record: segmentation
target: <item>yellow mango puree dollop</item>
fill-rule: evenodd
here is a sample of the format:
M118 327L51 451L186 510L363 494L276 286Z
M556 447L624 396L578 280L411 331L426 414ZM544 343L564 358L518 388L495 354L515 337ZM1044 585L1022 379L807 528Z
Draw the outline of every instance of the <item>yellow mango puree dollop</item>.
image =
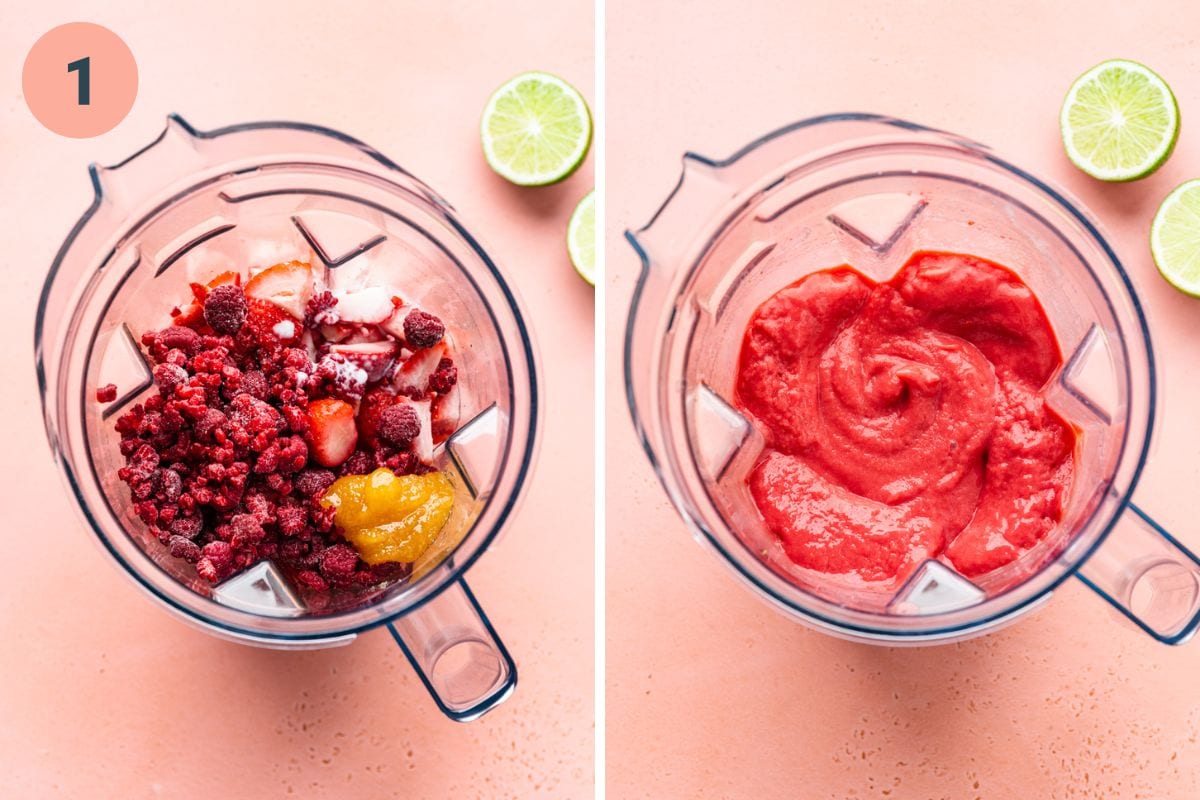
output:
M434 472L423 475L396 475L384 467L365 475L347 475L336 480L323 495L322 504L335 509L334 523L367 564L374 565L386 562L414 562L428 549L449 518L453 505L453 486L444 473Z

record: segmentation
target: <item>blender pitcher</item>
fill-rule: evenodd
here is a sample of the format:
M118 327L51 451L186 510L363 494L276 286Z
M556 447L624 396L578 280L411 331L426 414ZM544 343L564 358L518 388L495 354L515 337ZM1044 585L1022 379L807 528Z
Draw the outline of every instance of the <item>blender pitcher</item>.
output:
M1200 624L1200 561L1131 501L1147 456L1157 403L1154 355L1143 311L1122 265L1094 222L1068 196L971 141L901 120L866 114L838 114L802 121L763 137L722 162L687 153L680 182L647 226L626 236L643 261L626 328L624 362L627 397L637 434L667 494L698 540L711 546L746 583L784 612L825 632L863 641L895 645L955 641L993 630L1037 606L1065 579L1075 574L1144 631L1166 644L1185 642ZM971 581L936 559L925 560L895 593L887 597L816 579L793 566L755 508L745 481L765 446L763 435L732 401L742 335L753 311L773 293L813 271L848 263L877 282L890 279L913 252L921 250L959 251L1003 264L1015 270L1041 301L1059 340L1065 363L1043 388L1048 404L1077 427L1076 475L1061 523L1049 537L1009 566Z
M455 721L473 720L507 698L516 685L516 666L462 577L505 526L531 470L539 412L534 349L515 295L491 259L438 194L380 153L337 131L294 123L255 123L201 133L174 115L156 141L116 166L89 168L96 196L57 254L40 298L35 331L35 355L47 436L71 496L102 547L133 581L178 616L220 637L261 646L296 650L346 644L367 629L386 624L440 708ZM188 282L207 280L232 266L268 265L297 256L302 251L333 289L372 283L402 287L417 304L438 311L452 337L459 376L454 432L434 450L434 465L448 474L456 492L452 517L409 575L343 607L313 608L274 564L265 560L213 586L198 578L193 565L171 557L133 513L127 488L115 475L123 463L113 425L119 413L156 391L138 337L167 323L169 309L188 297ZM117 401L101 406L95 389L111 383L119 387Z

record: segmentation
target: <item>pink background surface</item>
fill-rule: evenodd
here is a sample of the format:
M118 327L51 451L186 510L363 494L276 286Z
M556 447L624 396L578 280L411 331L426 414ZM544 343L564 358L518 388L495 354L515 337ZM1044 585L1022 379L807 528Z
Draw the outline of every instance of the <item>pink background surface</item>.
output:
M1200 642L1172 650L1125 626L1084 585L1071 581L1040 612L999 633L963 644L917 650L891 650L843 642L808 630L778 614L743 588L717 559L692 541L667 502L634 438L621 389L618 348L608 353L608 790L617 798L1149 798L1182 800L1200 795ZM1194 549L1200 546L1195 497L1200 475L1200 439L1195 399L1200 391L1200 302L1178 295L1158 277L1146 245L1151 214L1171 187L1200 173L1200 5L1182 2L831 3L735 2L691 4L686 12L670 2L608 0L608 324L614 340L620 335L638 263L619 233L645 223L678 179L680 154L689 149L720 158L778 125L834 110L889 113L981 140L1036 174L1059 182L1089 205L1111 234L1147 307L1161 361L1165 416L1136 500ZM1101 60L1119 56L1144 61L1165 76L1177 94L1185 125L1175 156L1160 173L1134 186L1102 186L1073 169L1063 154L1056 125L1060 103L1074 77Z
M117 12L111 3L6 3L0 35L0 248L6 257L0 311L12 339L0 352L7 393L0 464L0 495L5 513L4 581L0 609L0 796L28 798L264 797L583 798L592 796L593 719L592 416L591 398L593 293L571 270L562 242L569 212L592 185L590 165L560 187L519 191L492 174L481 159L477 118L491 90L519 70L542 69L559 73L592 96L592 6L579 0L537 2L526 17L485 3L425 3L211 2L126 4ZM464 726L443 719L386 632L370 632L345 649L286 654L226 643L187 627L150 603L102 555L68 505L43 435L30 347L37 293L59 243L91 198L85 164L118 160L156 137L171 110L202 128L258 119L294 119L328 124L369 142L420 176L451 201L513 279L524 299L541 348L547 416L534 485L502 542L471 571L470 581L519 663L520 685L510 701L480 722ZM48 133L32 118L20 96L20 62L37 37L55 25L80 18L104 24L122 35L138 59L142 88L131 115L112 132L95 140L73 141Z

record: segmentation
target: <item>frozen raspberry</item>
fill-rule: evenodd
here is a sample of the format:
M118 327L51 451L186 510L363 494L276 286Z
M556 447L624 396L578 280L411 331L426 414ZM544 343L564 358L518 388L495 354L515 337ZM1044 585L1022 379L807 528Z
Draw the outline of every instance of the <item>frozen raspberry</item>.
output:
M334 473L324 469L310 468L300 472L294 480L294 486L296 490L306 497L316 496L324 493L327 488L336 480Z
M380 438L400 448L407 447L417 436L420 432L420 420L415 409L406 403L390 405L379 414L377 426L377 431Z
M337 509L332 506L326 506L315 500L309 507L310 519L310 523L315 530L324 533L328 533L334 529L333 522Z
M193 428L197 439L202 440L208 439L214 435L217 430L222 428L227 424L228 420L225 414L219 410L214 408L208 408L194 424Z
M247 545L255 545L261 542L265 535L265 530L257 518L251 514L236 514L230 520L229 525L231 530L230 539L234 546L240 549Z
M114 401L117 396L117 388L115 384L110 383L96 389L96 400L100 403L109 403Z
M363 397L358 409L356 423L361 440L368 448L378 445L378 428L380 416L385 409L397 403L398 399L397 395L383 388L377 387L367 392Z
M327 582L318 572L311 570L305 570L298 573L295 578L297 583L302 587L311 591L318 592L323 592L327 591L329 587Z
M224 347L214 346L205 349L192 358L190 364L192 372L199 375L206 374L220 375L224 367L229 364L229 353Z
M280 532L286 536L293 537L297 536L307 527L308 514L304 507L298 504L288 504L280 507L278 511L277 522Z
M158 345L165 350L177 349L190 356L195 355L202 348L202 341L200 336L195 330L182 326L173 326L165 329L158 334Z
M219 334L233 335L237 333L245 321L247 313L247 303L245 295L241 287L234 285L221 285L209 291L204 303L203 310L205 321Z
M156 491L158 487L158 481L154 478L138 481L131 484L131 493L135 500L148 500Z
M457 368L449 358L442 358L433 374L429 378L429 390L438 394L446 394L457 383Z
M310 419L305 407L297 405L288 405L283 408L283 414L289 430L295 434L303 436L309 433L311 426Z
M187 371L182 367L172 363L161 363L153 369L153 379L162 391L169 393L177 386L186 381L189 377Z
M256 489L248 492L244 495L243 504L247 512L253 515L264 525L274 521L277 509L276 505L261 491Z
M209 334L211 335L202 335L201 340L202 346L200 351L211 350L220 350L222 354L228 355L235 343L235 336L227 335Z
M304 326L311 329L324 325L331 325L339 321L338 313L333 310L339 300L329 291L324 291L313 296L307 303L304 319Z
M170 553L173 557L183 559L191 563L196 563L201 555L201 548L188 538L178 535L171 535L168 541L168 548Z
M340 466L339 471L340 475L365 474L375 469L375 462L371 453L361 449L356 451Z
M165 501L171 503L177 502L182 492L182 480L178 472L171 469L167 469L162 471L159 489Z
M225 578L232 572L234 560L233 555L233 550L229 543L222 541L214 541L204 545L201 551L201 555L196 564L197 571L200 576L211 583L215 583Z
M373 566L370 566L361 571L369 576L369 583L376 583L397 578L405 577L411 573L411 564L396 562L384 562Z
M304 349L292 347L283 350L282 355L282 363L285 368L289 368L300 371L309 372L313 371L313 364L308 354Z
M268 398L270 391L270 387L264 373L260 370L250 370L241 374L239 391L248 394L257 399L264 400Z
M181 350L177 349L170 349L164 355L160 361L164 364L168 364L180 367L186 366L189 360L188 355Z
M230 408L233 420L252 435L269 431L281 431L287 426L279 411L267 403L246 394L240 394L231 401Z
M348 544L337 544L326 549L320 554L319 567L321 574L334 585L344 585L350 581L356 568L358 559L357 554Z
M420 462L416 455L411 452L406 451L389 456L383 464L394 473L398 475L402 475L411 474L416 469Z
M199 517L191 516L189 517L179 517L170 523L169 531L173 534L191 540L196 539L202 531L203 525L202 521Z
M254 468L255 472L259 474L292 474L304 467L308 459L308 446L300 435L278 439L270 445L260 454Z
M367 566L356 571L353 577L353 583L360 587L371 587L390 580L406 577L410 570L410 565L394 562L386 562L373 566Z
M426 349L434 346L441 341L445 332L445 327L442 321L437 317L421 310L415 309L406 316L403 325L405 340L411 349Z
M360 399L363 395L368 378L368 373L355 365L339 354L325 354L314 368L313 378L320 384L328 385L333 394L352 401Z
M232 549L229 543L224 541L211 541L202 548L204 557L209 558L215 564L219 566L223 565L227 565L232 562Z
M156 505L152 502L142 501L133 504L133 510L137 516L149 525L154 525L158 519L158 510Z
M151 445L143 443L135 452L129 462L128 466L133 476L143 480L147 479L158 466L161 458Z
M310 548L309 543L302 538L285 539L280 545L279 550L279 554L281 559L289 563L297 565L303 564Z

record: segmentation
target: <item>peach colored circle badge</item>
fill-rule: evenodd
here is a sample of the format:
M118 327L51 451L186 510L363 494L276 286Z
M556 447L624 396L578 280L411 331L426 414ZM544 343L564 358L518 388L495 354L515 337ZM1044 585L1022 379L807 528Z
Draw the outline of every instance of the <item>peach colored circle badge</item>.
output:
M90 138L107 132L123 120L132 107L138 88L137 65L129 48L121 38L105 27L88 22L73 22L56 27L37 40L25 59L22 78L24 96L29 109L42 125L60 135L75 138Z

